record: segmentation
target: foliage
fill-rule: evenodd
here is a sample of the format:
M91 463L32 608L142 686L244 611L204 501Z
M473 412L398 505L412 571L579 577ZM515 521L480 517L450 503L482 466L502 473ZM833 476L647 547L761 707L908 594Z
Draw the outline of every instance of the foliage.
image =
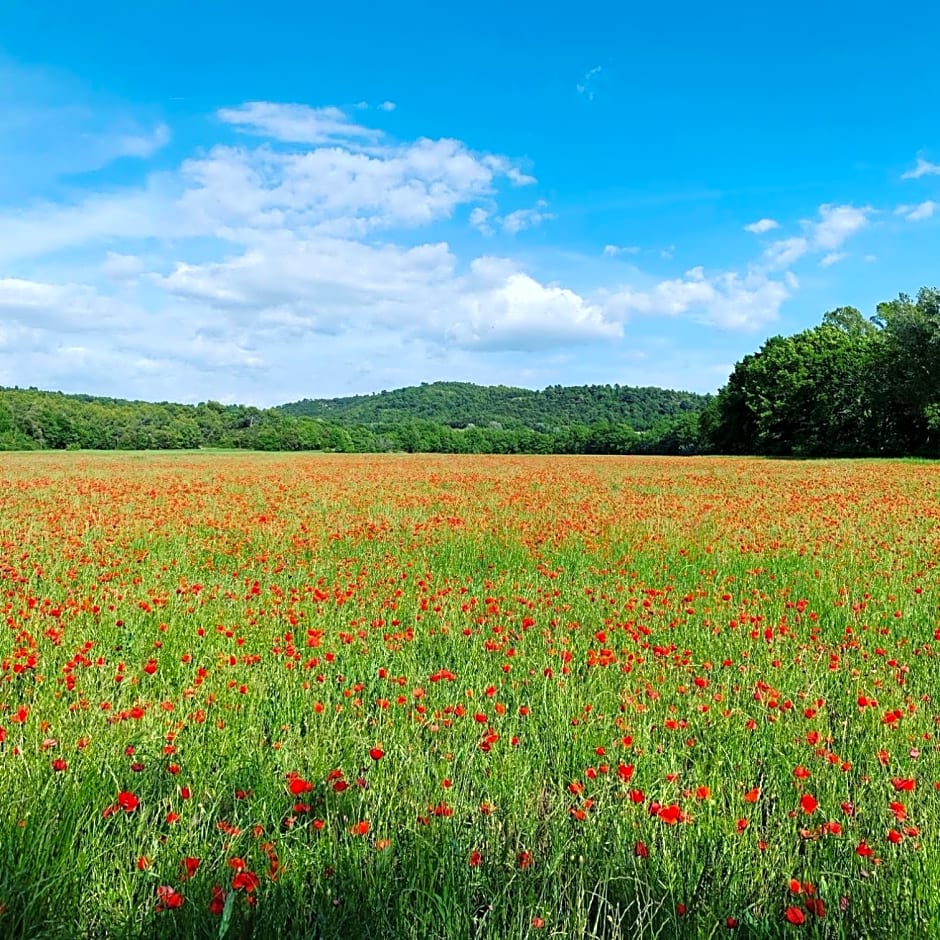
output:
M902 294L897 300L879 305L877 315L867 322L855 308L845 307L827 313L821 325L788 337L775 336L737 364L725 387L707 407L701 419L702 444L718 452L792 456L855 456L906 455L940 456L940 292L924 288L914 300Z
M332 399L304 400L281 406L280 410L287 414L324 418L341 422L371 425L396 423L413 420L424 420L459 428L474 426L530 429L550 433L572 425L591 425L602 423L628 426L639 432L648 431L665 418L701 411L707 398L693 393L648 387L640 388L612 385L595 385L572 387L550 386L540 391L502 386L486 387L464 382L435 382L371 395Z
M587 395L584 417L578 418L574 403L582 391L558 389L551 393L564 400L576 419L568 420L560 410L548 421L531 428L514 420L454 425L419 414L434 409L390 410L384 420L369 425L295 414L282 410L208 402L195 405L137 402L25 389L0 389L0 450L37 449L169 450L206 447L280 451L371 452L422 452L488 454L544 453L582 453L679 452L673 439L674 428L682 427L684 436L697 422L698 412L690 408L700 397L666 392L650 406L655 396L641 399L648 405L645 421L657 415L654 427L639 433L630 424L606 419L589 422L590 416L604 410ZM681 404L677 413L668 412L672 400ZM695 447L686 440L682 452L692 452ZM404 389L405 398L418 389ZM468 384L467 389L490 392Z

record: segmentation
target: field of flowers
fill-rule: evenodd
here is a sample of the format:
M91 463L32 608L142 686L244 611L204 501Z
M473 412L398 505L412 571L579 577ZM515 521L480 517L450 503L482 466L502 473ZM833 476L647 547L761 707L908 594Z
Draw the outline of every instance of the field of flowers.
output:
M33 454L2 457L0 480L0 936L11 938L261 937L332 938L711 937L940 937L940 467L906 462L780 462L710 459Z

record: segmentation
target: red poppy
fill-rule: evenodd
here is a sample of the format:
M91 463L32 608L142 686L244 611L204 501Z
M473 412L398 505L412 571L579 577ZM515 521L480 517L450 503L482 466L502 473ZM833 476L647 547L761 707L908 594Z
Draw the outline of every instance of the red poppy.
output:
M212 888L213 894L209 907L210 913L217 916L222 914L225 905L226 895L222 890L220 886L216 885Z
M121 791L118 796L117 803L118 807L128 813L134 812L139 807L139 799L134 793L127 791Z
M802 925L806 919L804 911L797 907L791 906L786 908L785 915L786 920L795 925Z
M254 892L258 888L260 881L258 876L254 872L248 871L240 871L234 876L231 887L235 890L242 890L248 893Z
M156 908L158 912L169 909L177 909L183 905L185 898L171 886L165 885L161 885L156 888L156 892L158 900Z

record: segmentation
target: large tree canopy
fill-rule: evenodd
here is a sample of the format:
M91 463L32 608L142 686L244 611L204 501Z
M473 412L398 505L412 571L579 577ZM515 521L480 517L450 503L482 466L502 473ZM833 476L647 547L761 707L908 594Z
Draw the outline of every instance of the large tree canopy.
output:
M867 321L857 309L847 306L826 313L821 325L788 337L775 336L737 364L727 384L703 415L701 428L705 443L720 452L792 456L823 456L910 455L940 456L940 291L924 288L914 300L905 295L878 306L876 316Z

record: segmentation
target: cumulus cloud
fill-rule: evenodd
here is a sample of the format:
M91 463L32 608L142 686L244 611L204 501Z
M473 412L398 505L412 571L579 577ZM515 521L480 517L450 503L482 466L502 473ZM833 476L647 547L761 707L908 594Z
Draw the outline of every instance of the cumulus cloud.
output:
M819 207L817 219L805 220L801 223L804 234L774 241L763 252L763 263L773 271L788 267L807 254L825 252L828 261L824 266L834 263L846 255L837 251L849 238L869 225L874 210L871 206L857 207L850 205L840 205L824 204Z
M834 206L829 204L825 204L819 207L820 220L809 225L814 247L826 250L837 249L851 236L868 225L870 216L874 210L870 207L857 208L851 205Z
M461 295L454 319L447 331L449 338L462 347L495 350L529 350L618 338L622 335L622 326L614 320L608 319L600 306L590 303L574 291L555 285L544 285L525 273L513 269L504 262L492 259L477 259L466 282L469 289Z
M475 207L470 213L468 221L470 225L485 235L490 235L494 232L490 222L491 213L481 207Z
M919 155L914 168L903 173L901 179L906 180L917 179L929 175L940 175L940 164L930 162Z
M628 288L614 293L608 297L606 304L608 308L623 315L635 313L649 315L677 316L690 313L703 321L716 326L733 329L756 329L778 318L780 307L790 294L789 286L754 269L742 274L732 271L707 276L703 268L699 266L686 272L683 277L661 281L651 288L638 290Z
M763 218L759 220L744 226L744 230L756 234L762 234L775 229L779 228L779 223L773 219L767 218Z
M423 226L451 216L458 205L494 195L501 177L514 184L515 168L507 158L494 159L470 151L462 142L450 139L421 139L406 144L382 146L367 152L334 145L287 152L274 151L266 147L247 148L216 146L204 157L185 162L181 171L189 186L179 202L185 216L203 228L216 232L238 228L267 229L314 227L333 235L364 235L379 229Z
M826 268L830 267L845 259L848 255L844 252L831 252L825 255L820 259L819 264L821 267Z

